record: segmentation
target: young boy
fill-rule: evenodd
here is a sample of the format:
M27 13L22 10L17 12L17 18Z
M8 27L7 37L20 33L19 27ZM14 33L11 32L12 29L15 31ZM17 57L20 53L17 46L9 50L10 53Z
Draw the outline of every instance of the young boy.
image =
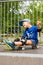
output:
M32 26L30 19L24 19L19 22L20 26L22 26L26 29L25 30L22 37L20 38L22 39L15 39L13 43L12 41L11 44L9 41L5 40L6 43L13 48L16 46L28 45L32 45L32 47L33 49L37 47L36 45L38 44L38 29L40 32L41 26L40 22L37 22L37 26Z

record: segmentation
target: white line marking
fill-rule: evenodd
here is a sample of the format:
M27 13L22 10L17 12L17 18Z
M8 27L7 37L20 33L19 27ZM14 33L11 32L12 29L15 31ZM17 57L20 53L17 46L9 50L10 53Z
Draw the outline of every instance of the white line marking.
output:
M0 56L5 56L16 57L27 57L38 58L43 58L43 54L35 54L23 53L12 53L4 52L0 52Z

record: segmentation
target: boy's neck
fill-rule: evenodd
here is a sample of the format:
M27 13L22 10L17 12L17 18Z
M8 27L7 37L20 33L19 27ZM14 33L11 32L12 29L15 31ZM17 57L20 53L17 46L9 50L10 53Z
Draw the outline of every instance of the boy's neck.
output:
M28 28L31 28L32 26L33 25L29 25Z

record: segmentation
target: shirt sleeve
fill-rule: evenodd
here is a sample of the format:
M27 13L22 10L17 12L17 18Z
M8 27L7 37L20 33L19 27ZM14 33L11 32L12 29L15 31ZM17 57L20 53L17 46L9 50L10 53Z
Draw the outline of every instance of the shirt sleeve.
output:
M35 26L35 31L40 32L41 32L42 28L40 29L37 28L39 27Z
M35 31L38 31L38 27L36 25L34 28Z

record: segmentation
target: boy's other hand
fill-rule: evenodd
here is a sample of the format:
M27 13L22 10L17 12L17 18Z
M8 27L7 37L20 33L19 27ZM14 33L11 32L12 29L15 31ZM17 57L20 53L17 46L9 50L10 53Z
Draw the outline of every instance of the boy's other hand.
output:
M41 21L39 19L37 22L38 29L41 29Z

